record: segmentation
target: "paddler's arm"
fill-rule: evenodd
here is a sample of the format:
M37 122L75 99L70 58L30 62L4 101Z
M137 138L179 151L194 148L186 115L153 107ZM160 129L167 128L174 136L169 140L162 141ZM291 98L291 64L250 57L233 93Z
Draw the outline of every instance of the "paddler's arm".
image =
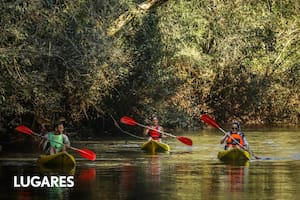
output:
M166 135L161 133L161 138L165 138L169 136ZM162 126L160 129L161 132L164 132L164 130Z
M41 146L44 151L45 151L48 141L47 137L48 139L48 134L47 134L43 136L40 141L39 146L40 148Z
M70 141L67 135L63 134L63 141L64 145L68 148L70 147Z
M45 143L47 140L48 142L47 137L48 139L48 134L45 134L42 138L41 136L40 145Z
M223 144L228 137L228 134L226 134L221 138L220 143L221 144Z
M149 133L149 128L145 128L144 130L144 134L146 137Z

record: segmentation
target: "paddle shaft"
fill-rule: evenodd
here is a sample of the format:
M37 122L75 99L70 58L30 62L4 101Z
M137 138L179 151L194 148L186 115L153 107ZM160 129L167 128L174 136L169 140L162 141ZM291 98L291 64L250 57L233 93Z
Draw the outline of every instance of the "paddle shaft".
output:
M133 126L136 125L152 130L156 131L164 135L166 135L177 139L181 142L187 145L192 146L192 142L193 143L191 139L180 136L176 136L169 133L164 132L159 130L157 130L148 126L146 126L142 124L138 123L133 119L129 117L125 116L121 118L120 121L125 124Z
M151 130L153 130L168 136L176 138L178 137L169 133L164 132L159 130L157 130L148 126L146 126L142 124L136 122L136 124L142 127L147 128Z
M220 127L220 126L214 119L209 116L205 114L200 117L203 122L204 120L204 122L209 124L214 127L219 129L221 131L226 135L229 137L245 150L249 152L252 155L250 156L257 158L255 159L260 159L260 158L256 156L251 152L249 148L247 149L244 147L229 134L224 130Z
M65 144L52 140L51 140L48 138L39 134L33 132L32 134L35 136L37 136L47 140L61 145L65 145ZM75 151L81 151L83 150L70 146L66 146L66 147Z
M32 134L35 136L40 137L47 140L61 145L65 145L65 144L52 140L50 140L50 139L46 137L41 135L34 132ZM66 146L69 148L74 150L78 150L80 149L74 148L76 147Z
M223 132L223 133L229 137L236 143L245 150L248 150L244 148L246 147L243 146L235 139L223 129L220 127L218 129Z
M110 115L110 116L114 122L114 125L122 132L133 137L138 139L145 140L145 138L137 136L129 132L123 130L119 125L112 115Z
M27 127L23 125L19 126L14 129L17 130L19 132L24 133L30 135L36 136L47 140L61 145L65 145L66 147L76 151L77 152L83 157L93 161L96 159L96 154L93 152L87 149L80 149L66 145L62 143L52 140L47 137L41 135L34 132L30 129Z
M249 148L246 148L243 146L236 140L223 129L220 127L218 129L223 132L223 133L229 137L235 142L238 144L239 144L239 146L243 149L247 151L252 155L250 156L257 158L255 159L259 159L259 157L255 156L252 151L251 152Z

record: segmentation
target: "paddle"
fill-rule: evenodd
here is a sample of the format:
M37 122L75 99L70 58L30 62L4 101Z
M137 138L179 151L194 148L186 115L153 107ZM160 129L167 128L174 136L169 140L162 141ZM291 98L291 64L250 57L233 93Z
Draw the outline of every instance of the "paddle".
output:
M138 123L133 119L127 116L125 116L121 118L120 121L125 124L133 126L136 125L146 128L157 131L163 134L177 139L181 142L189 146L192 146L192 140L188 138L185 137L172 135L172 134L157 130L154 129L139 123Z
M208 124L209 124L214 127L218 129L224 133L224 134L228 136L235 142L241 146L244 150L248 151L251 155L253 157L256 159L261 159L260 157L256 156L248 149L247 149L244 147L237 141L232 137L223 129L222 129L218 123L208 115L205 114L200 116L201 120Z
M145 138L144 137L140 137L133 134L122 129L112 115L110 115L113 121L114 121L114 125L122 132L133 137L141 140L145 140Z
M77 152L83 157L89 160L90 160L94 161L96 158L96 154L92 151L88 149L79 149L71 146L67 148L69 148L76 151ZM26 134L40 137L48 140L49 141L57 143L62 145L64 145L60 143L52 140L50 140L46 137L41 135L34 132L29 128L23 125L21 125L17 127L16 126L15 130L22 133Z

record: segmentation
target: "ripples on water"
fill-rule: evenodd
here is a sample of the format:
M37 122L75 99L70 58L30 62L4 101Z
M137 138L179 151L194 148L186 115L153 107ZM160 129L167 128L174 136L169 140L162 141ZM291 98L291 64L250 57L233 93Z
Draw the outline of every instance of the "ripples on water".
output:
M300 199L300 194L298 190L300 182L300 141L299 132L280 131L280 132L273 131L271 132L256 132L246 133L253 153L264 159L258 160L253 160L243 166L226 165L217 160L217 152L224 148L218 144L221 136L219 132L203 132L184 135L193 139L194 147L186 146L176 139L170 138L164 140L171 145L171 152L151 155L140 150L140 146L143 141L135 140L113 140L82 143L73 143L77 147L85 147L97 152L97 161L91 162L83 159L73 152L77 160L77 167L73 173L75 177L75 188L33 188L13 189L12 184L12 175L36 174L43 175L36 166L36 154L28 154L20 156L22 154L8 154L0 156L0 180L2 184L0 191L0 199L18 199L22 197L30 199L151 199L282 199Z

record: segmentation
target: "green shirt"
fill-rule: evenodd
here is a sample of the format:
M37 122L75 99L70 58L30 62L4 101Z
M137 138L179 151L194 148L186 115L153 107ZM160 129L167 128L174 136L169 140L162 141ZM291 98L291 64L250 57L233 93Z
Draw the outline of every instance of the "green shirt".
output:
M70 145L70 143L68 137L64 134L60 134L56 135L54 132L50 132L47 134L47 138L49 139L50 146L55 148L57 153L58 152L61 151L63 147L65 144Z

